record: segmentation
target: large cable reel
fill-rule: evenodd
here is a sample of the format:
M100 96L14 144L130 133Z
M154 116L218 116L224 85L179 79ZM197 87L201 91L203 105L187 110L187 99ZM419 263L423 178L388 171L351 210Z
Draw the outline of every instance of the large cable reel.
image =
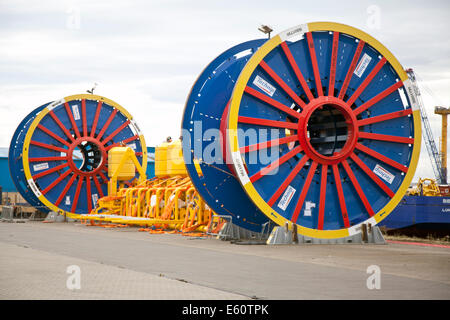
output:
M107 98L90 94L81 94L66 97L41 106L31 112L21 123L14 133L10 146L9 157L10 172L17 189L29 203L43 211L55 211L70 217L91 212L100 197L107 195L108 172L108 152L112 147L127 145L133 149L144 170L147 164L147 151L144 138L132 117L122 106Z
M420 152L421 132L420 115L408 77L399 62L381 43L362 31L346 25L326 22L317 22L297 26L280 33L263 44L249 58L232 87L233 92L229 104L221 104L223 110L227 109L226 132L229 157L232 163L232 170L248 197L265 216L280 225L296 223L299 234L317 238L341 238L361 232L361 223L375 225L387 216L400 201L413 178ZM206 184L215 174L204 174L203 178ZM234 214L245 217L246 213L241 211ZM217 93L222 88L213 88ZM209 205L211 200L204 198Z
M239 44L227 50L214 59L201 73L194 84L187 99L182 122L183 136L183 157L189 175L197 191L216 214L230 217L232 223L251 231L260 232L264 224L269 221L244 193L233 173L231 162L227 161L223 141L226 122L226 108L238 77L248 60L259 47L264 43L267 39L258 39ZM209 148L213 145L217 148Z

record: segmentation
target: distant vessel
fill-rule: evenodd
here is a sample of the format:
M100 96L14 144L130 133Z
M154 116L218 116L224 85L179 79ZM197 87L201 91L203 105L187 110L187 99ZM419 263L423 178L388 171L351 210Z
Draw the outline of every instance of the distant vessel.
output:
M415 225L426 224L422 227L429 227L432 229L443 229L450 230L450 197L436 196L405 196L396 208L392 212L389 216L379 223L379 226L384 226L389 229L396 229L410 227Z
M450 186L438 186L433 179L420 179L418 184L415 188L411 188L406 196L405 195L397 207L393 210L391 214L378 224L378 225L387 229L414 229L415 233L436 233L442 235L450 235Z

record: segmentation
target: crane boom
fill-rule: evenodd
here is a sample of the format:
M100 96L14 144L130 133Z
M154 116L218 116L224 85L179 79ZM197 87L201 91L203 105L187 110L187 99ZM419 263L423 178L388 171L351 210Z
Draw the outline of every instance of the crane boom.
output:
M417 98L417 102L419 106L422 122L425 128L423 136L428 153L431 160L432 165L435 176L439 184L444 184L446 183L445 179L443 175L442 166L440 156L437 148L435 142L431 129L427 114L422 99L421 94L419 89L414 71L411 68L406 70L408 76L414 89L415 94Z

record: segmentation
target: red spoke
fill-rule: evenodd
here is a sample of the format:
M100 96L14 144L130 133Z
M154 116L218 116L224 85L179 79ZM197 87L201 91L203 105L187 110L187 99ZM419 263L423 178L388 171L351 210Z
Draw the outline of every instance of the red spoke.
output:
M285 105L277 101L258 91L252 88L247 86L245 89L245 92L276 108L298 119L300 118L300 114L296 111ZM305 106L304 102L302 107Z
M255 144L247 146L241 147L240 150L241 153L246 153L256 151L262 149L271 148L271 147L280 145L294 141L298 139L298 135L292 135L290 136L284 137L279 139L275 139L268 141Z
M401 171L406 173L408 171L408 167L405 166L381 154L357 142L356 147L356 148L369 155L377 159L382 161L387 164Z
M48 129L42 125L40 124L38 124L37 128L38 128L45 133L56 140L63 144L67 146L70 146L70 143L69 143L65 140Z
M67 160L67 157L37 157L33 158L29 158L29 162L37 162L54 161L60 161Z
M282 41L281 46L288 60L291 67L296 75L298 80L307 96L309 100L313 100L314 98L310 89L301 72L291 52L286 43L287 42L283 42Z
M86 177L86 192L87 200L88 212L89 214L92 210L92 206L91 191L91 182L89 177Z
M64 197L67 193L69 189L73 183L77 176L78 175L74 174L67 184L58 198L55 203L56 206L59 206L60 203Z
M93 178L95 185L98 191L101 198L105 196L104 195L100 184L96 176L94 174Z
M297 222L299 214L303 206L303 204L307 194L316 169L318 164L317 162L313 161L310 168L301 193L297 202L291 221L295 223Z
M260 63L260 65L272 78L297 104L303 108L307 105L297 96L297 95L269 66L262 60Z
M97 137L97 138L99 141L109 126L111 122L115 116L118 111L117 109L114 109L110 116L104 125L102 129Z
M79 178L77 186L75 195L73 201L71 209L72 212L75 212L77 205L80 193L84 178L84 176L79 176Z
M360 40L356 49L351 63L347 72L347 73L346 77L342 86L338 97L339 99L343 99L346 92L354 71L356 67L357 63L365 43L364 41Z
M100 171L99 174L102 179L105 183L108 182L108 178L103 174L104 173Z
M402 86L403 86L403 82L399 81L394 84L385 90L366 102L354 110L355 115L357 115L364 111L373 105L377 103L392 93L397 90Z
M347 102L350 105L352 105L360 95L362 93L385 64L387 60L387 59L383 57L377 64L371 72L364 80L360 85L358 88L352 95Z
M128 120L125 122L113 132L106 138L102 141L103 146L104 145L115 136L127 126L130 124L130 120Z
M67 113L69 118L72 125L72 129L73 129L75 133L77 138L81 138L80 133L73 117L72 112L70 109L69 105L67 102L63 105L65 105L66 113Z
M390 113L377 116L364 119L360 120L357 122L358 126L362 126L366 125L380 122L388 120L406 116L412 114L412 109L404 109L406 110L397 111Z
M129 142L133 141L139 138L139 135L134 135L136 136L133 136L124 140L119 143L115 143L105 148L106 151L108 151L112 148L118 146L122 145L121 144L121 143L125 144Z
M267 203L270 205L268 206L273 206L287 187L298 173L304 166L304 165L309 159L305 154L302 158L293 169L285 180L276 191L272 196Z
M323 230L324 219L324 215L325 205L326 195L327 177L328 165L322 165L321 178L320 192L319 205L318 226L318 230Z
M313 40L311 32L306 33L307 36L308 46L310 54L313 70L316 86L318 96L323 96L323 91L321 81L320 74L318 66L316 54Z
M50 115L60 128L66 135L71 141L74 141L74 139L73 137L67 129L62 123L56 116L53 111L52 109L49 113Z
M96 112L92 125L92 127L90 135L91 137L95 137L94 136L97 126L99 117L102 106L102 101L99 101L97 107Z
M282 164L293 157L297 154L302 151L302 147L298 146L282 156L250 177L250 180L252 183L258 180L265 175L266 175L276 168L277 168Z
M345 227L348 228L350 227L350 223L349 221L348 214L346 206L345 199L341 182L338 165L336 164L331 166L333 167L332 168L337 191L342 215Z
M67 154L68 149L65 149L51 145L44 143L32 140L31 139L30 144L45 148L51 150L62 152Z
M46 188L42 191L42 194L45 194L52 189L58 184L72 172L70 169L66 171L61 175Z
M35 180L42 177L54 172L55 172L69 166L68 163L63 164L59 165L47 170L37 174L36 174L31 177Z
M367 166L356 154L352 153L350 157L379 187L389 196L392 198L395 194L394 193L377 175L371 170Z
M282 121L278 121L265 119L239 116L238 118L238 122L242 123L253 124L263 126L292 129L298 129L298 127L297 123L288 122Z
M384 141L391 142L393 142L409 144L413 144L414 142L414 138L402 137L389 135L379 134L364 132L359 132L358 134L359 138Z
M358 195L369 215L372 217L375 213L372 208L365 195L355 176L348 163L346 159L342 163L344 168L352 183Z
M86 136L88 135L87 130L87 126L86 109L86 104L85 99L83 99L81 100L82 110L82 118L83 132L83 136L87 137Z
M335 82L336 67L337 61L337 56L339 40L339 32L333 32L333 38L332 51L330 65L330 75L328 92L328 96L334 96Z

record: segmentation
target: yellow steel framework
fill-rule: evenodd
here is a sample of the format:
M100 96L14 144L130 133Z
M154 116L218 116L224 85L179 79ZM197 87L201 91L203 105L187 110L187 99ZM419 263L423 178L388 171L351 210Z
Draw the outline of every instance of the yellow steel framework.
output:
M450 115L450 108L440 107L435 107L435 114L437 114L441 115L442 119L442 126L440 156L441 156L442 172L444 179L443 183L447 183L447 128L448 122L447 117L449 113Z
M427 178L421 179L423 178L419 178L419 180L417 186L413 188L410 188L407 193L408 195L417 196L440 196L441 194L438 185L434 179Z
M182 145L174 141L173 145L169 145L169 150L173 149L172 155L166 157L167 143L156 149L157 161L161 164L161 155L166 162L163 169L158 171L157 177L146 180L145 173L135 157L133 150L123 147L110 149L108 156L113 160L109 169L110 180L108 186L108 196L99 199L97 205L91 213L80 217L84 221L98 222L119 225L136 225L152 229L143 229L155 233L165 229L169 229L188 234L198 235L198 232L209 232L216 233L224 223L222 219L214 215L212 211L198 194L187 174L182 174L184 165L177 150ZM131 187L117 189L117 184L131 176L135 169L141 174ZM163 170L166 175L160 175Z

